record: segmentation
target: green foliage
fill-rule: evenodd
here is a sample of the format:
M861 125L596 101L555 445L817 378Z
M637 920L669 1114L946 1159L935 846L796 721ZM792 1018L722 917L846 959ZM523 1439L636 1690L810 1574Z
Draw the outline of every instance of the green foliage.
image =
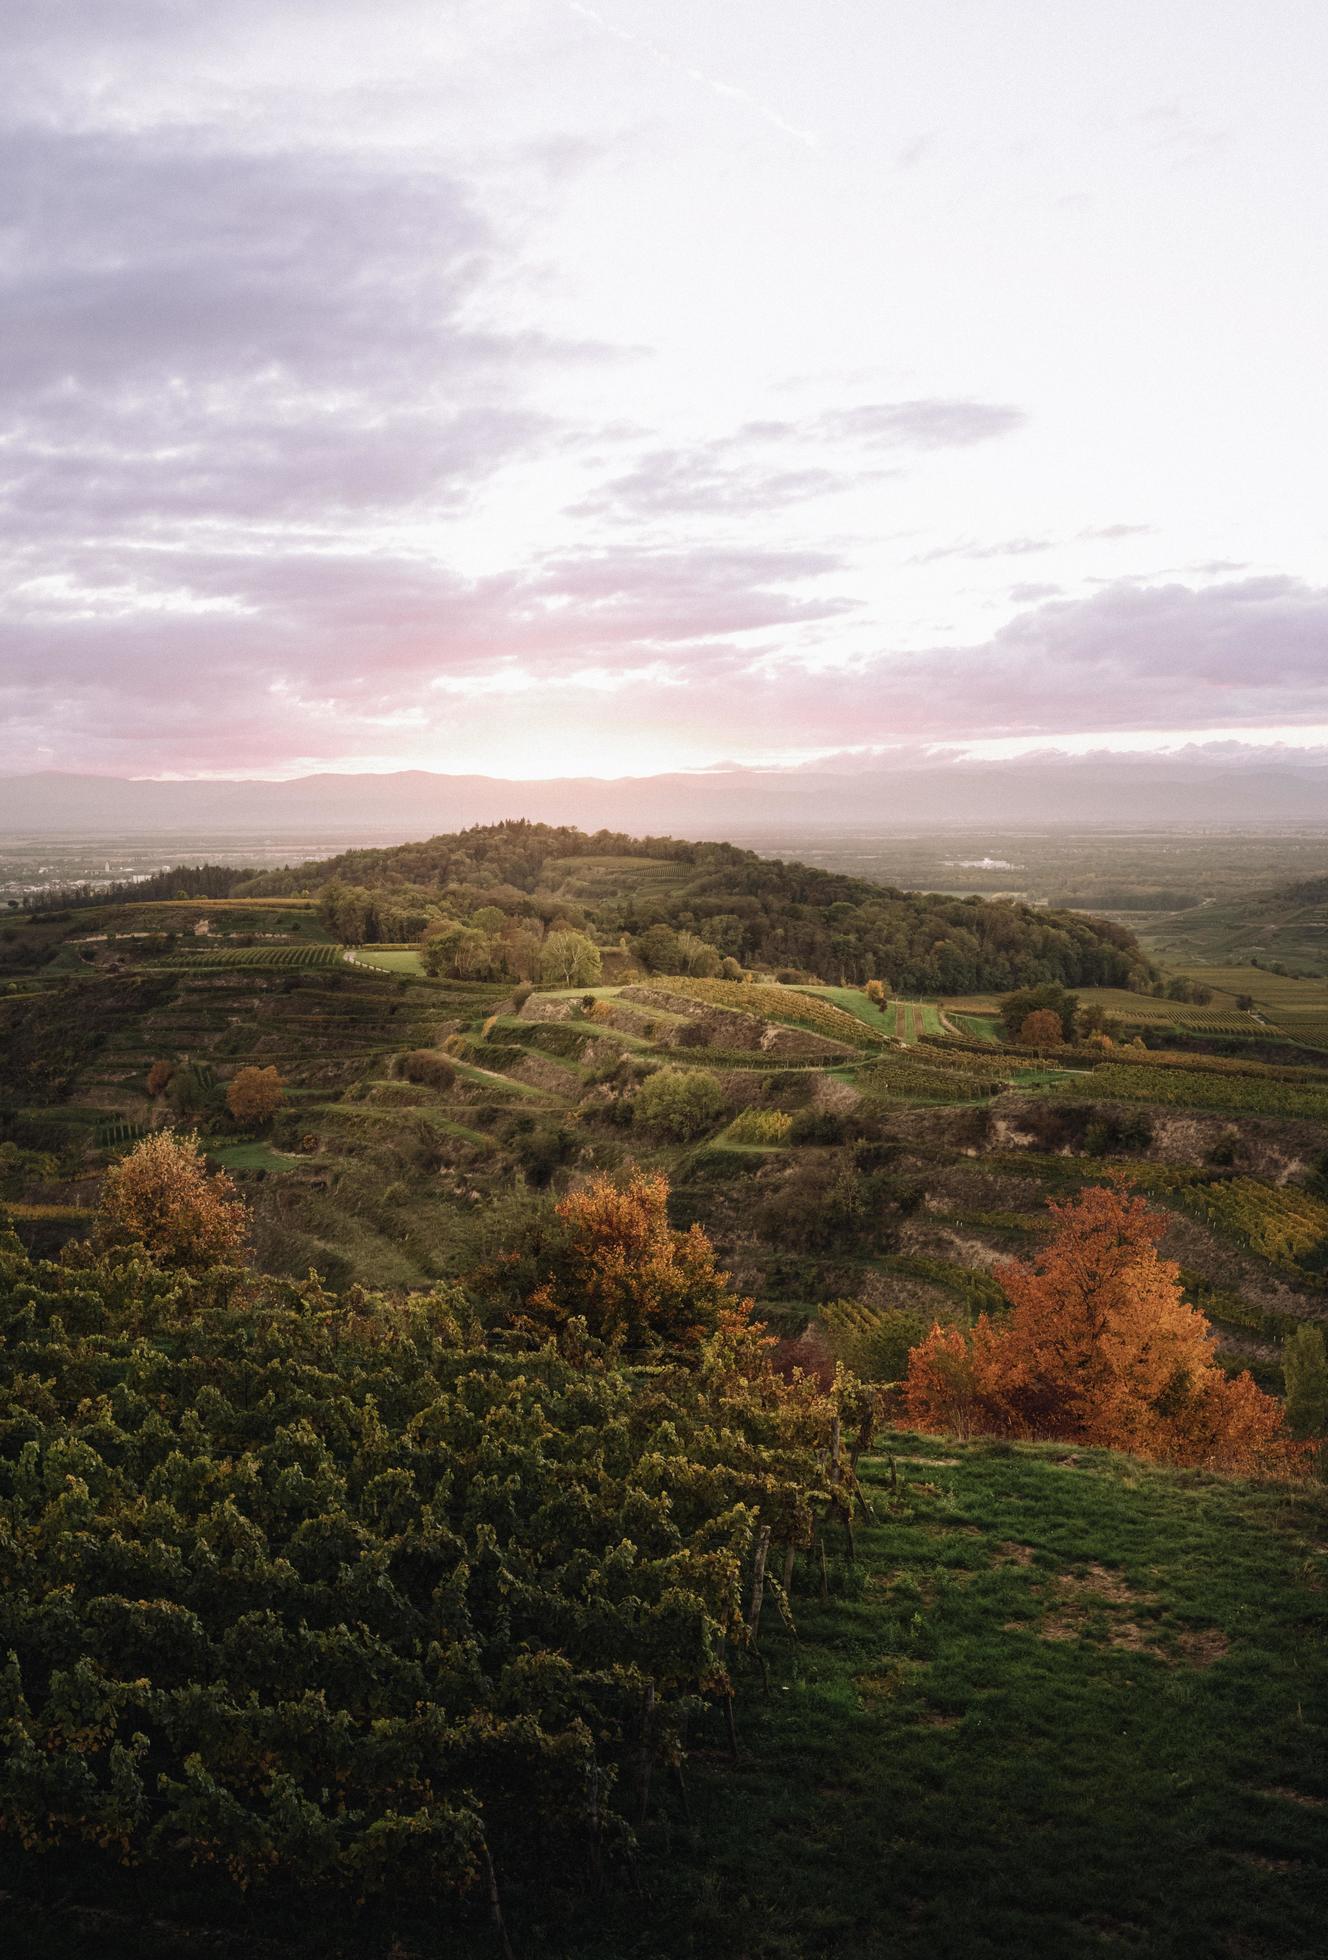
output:
M1328 1360L1323 1327L1307 1322L1298 1326L1283 1344L1286 1423L1292 1435L1301 1440L1328 1438Z
M1152 975L1132 935L1116 924L1078 914L902 891L802 865L766 859L731 845L694 843L510 821L389 849L361 850L264 878L264 890L298 890L329 883L351 888L353 915L362 891L371 897L367 937L397 936L377 930L373 910L397 890L431 898L457 916L471 916L483 904L553 923L570 888L588 900L598 935L609 943L625 935L652 971L708 973L711 957L861 986L876 975L888 975L893 988L914 995L961 994L984 988L1000 991L1042 984L1127 986ZM672 936L647 939L658 926ZM616 860L625 876L608 877Z
M54 1266L28 1262L12 1239L0 1242L0 1380L4 1385L0 1499L8 1581L0 1596L7 1748L0 1774L0 1823L31 1851L72 1850L103 1906L121 1896L125 1864L207 1913L235 1886L263 1907L304 1895L325 1917L374 1899L392 1914L426 1913L437 1936L492 1864L501 1881L534 1858L576 1888L629 1848L646 1762L681 1760L685 1723L704 1696L727 1690L732 1655L742 1644L753 1534L763 1522L794 1543L807 1541L833 1406L813 1389L789 1390L765 1370L750 1336L714 1341L691 1368L658 1368L640 1389L571 1324L568 1347L510 1355L489 1347L459 1297L442 1291L394 1303L358 1293L340 1309L319 1287L166 1274L128 1256Z
M636 1120L675 1141L689 1141L714 1126L726 1108L726 1099L719 1079L707 1070L664 1067L645 1079L635 1099Z
M905 1376L909 1351L924 1339L935 1317L915 1308L871 1305L856 1299L839 1299L821 1308L820 1320L833 1353L856 1377L867 1382L895 1383Z
M1060 1021L1063 1041L1070 1042L1074 1039L1079 1003L1077 997L1063 985L1053 981L1033 986L1023 988L1007 996L1001 1003L1001 1017L1006 1041L1014 1043L1019 1040L1024 1024L1030 1015L1040 1012L1054 1013Z

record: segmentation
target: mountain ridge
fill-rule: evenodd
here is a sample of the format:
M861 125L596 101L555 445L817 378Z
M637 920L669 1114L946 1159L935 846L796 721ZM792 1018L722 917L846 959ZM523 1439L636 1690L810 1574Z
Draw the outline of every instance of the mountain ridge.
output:
M324 771L286 780L129 778L50 771L0 777L0 830L17 835L143 831L357 828L367 834L401 830L404 838L512 818L598 827L743 833L788 824L802 829L871 825L919 829L989 823L996 812L1002 824L1124 829L1328 822L1328 762L1225 763L1188 757L1056 757L851 769L833 768L673 772L641 777L568 777L528 780L416 770L379 774Z

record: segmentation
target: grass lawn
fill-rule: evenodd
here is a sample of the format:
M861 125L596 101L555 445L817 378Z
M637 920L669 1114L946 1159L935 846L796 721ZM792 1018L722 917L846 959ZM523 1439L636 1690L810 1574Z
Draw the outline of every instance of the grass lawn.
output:
M861 990L849 987L828 985L802 988L798 990L825 998L837 1007L850 1014L878 1033L888 1036L894 1033L894 1017L890 1004L883 1010L870 1001Z
M371 947L356 947L352 964L373 970L403 976L425 977L425 970L418 952L411 950L382 950Z
M642 1960L727 1953L751 1960L1032 1957L1049 1960L1120 1954L1170 1960L1227 1955L1306 1960L1321 1953L1328 1844L1328 1499L1167 1472L1095 1451L975 1445L898 1437L898 1492L882 1456L865 1466L877 1524L859 1531L856 1569L832 1560L832 1598L822 1604L810 1568L798 1573L795 1643L768 1606L761 1639L771 1677L768 1700L752 1678L740 1703L740 1760L728 1761L719 1717L706 1714L690 1786L690 1826L673 1791L661 1793L645 1900L611 1903L550 1945L522 1921L520 1953Z
M205 1152L210 1162L224 1169L245 1170L288 1171L309 1160L275 1150L270 1144L260 1140L242 1140L204 1143Z

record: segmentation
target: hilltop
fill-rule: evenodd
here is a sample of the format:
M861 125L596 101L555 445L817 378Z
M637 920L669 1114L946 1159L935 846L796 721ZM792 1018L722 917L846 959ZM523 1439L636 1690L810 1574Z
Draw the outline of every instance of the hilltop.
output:
M715 845L507 823L261 874L204 866L77 902L0 930L0 1111L8 1141L0 1199L39 1248L85 1231L103 1169L136 1138L162 1121L199 1127L211 1158L243 1181L263 1265L298 1276L315 1267L333 1285L416 1286L485 1269L503 1232L520 1241L552 1197L589 1173L639 1163L668 1175L675 1219L705 1225L729 1268L776 1328L863 1353L859 1322L965 1317L993 1301L992 1267L1040 1240L1047 1200L1118 1172L1168 1210L1168 1246L1232 1361L1277 1386L1282 1338L1305 1317L1321 1318L1328 1217L1328 990L1320 983L1204 969L1159 981L1125 926L1031 906L911 893ZM1006 989L1050 981L1075 991L1083 1036L1048 1053L1008 1045L999 1010ZM279 1070L286 1103L270 1125L247 1129L226 1110L227 1083L249 1063ZM587 965L569 984L547 967L551 945Z

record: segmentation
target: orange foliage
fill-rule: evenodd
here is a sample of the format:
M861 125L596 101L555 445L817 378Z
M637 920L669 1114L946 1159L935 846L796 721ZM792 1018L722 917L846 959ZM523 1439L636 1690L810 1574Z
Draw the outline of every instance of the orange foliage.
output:
M1047 1007L1029 1012L1020 1025L1018 1039L1020 1045L1036 1049L1061 1045L1064 1037L1060 1015Z
M668 1182L662 1175L633 1172L624 1185L602 1175L566 1196L555 1208L563 1230L553 1252L553 1270L532 1296L528 1306L535 1320L558 1329L574 1316L584 1317L592 1335L628 1349L658 1344L694 1344L723 1325L745 1321L752 1303L735 1297L728 1274L716 1270L713 1246L699 1225L683 1233L672 1228L667 1219Z
M197 1272L239 1254L243 1247L248 1213L231 1179L223 1173L209 1174L195 1135L182 1136L167 1128L153 1132L106 1172L98 1212L98 1238L105 1244L139 1243L161 1265Z
M285 1099L285 1085L275 1066L259 1067L250 1065L239 1070L228 1085L226 1098L231 1114L239 1121L249 1123L264 1123L272 1117Z
M910 1419L924 1429L1060 1438L1126 1450L1161 1461L1246 1473L1289 1474L1299 1468L1299 1453L1286 1434L1279 1405L1246 1375L1230 1380L1214 1362L1209 1322L1183 1299L1177 1264L1159 1256L1157 1246L1166 1222L1140 1198L1099 1186L1050 1209L1058 1227L1036 1263L1008 1262L997 1274L1013 1310L996 1324L983 1315L971 1334L937 1326L911 1355L904 1393Z

